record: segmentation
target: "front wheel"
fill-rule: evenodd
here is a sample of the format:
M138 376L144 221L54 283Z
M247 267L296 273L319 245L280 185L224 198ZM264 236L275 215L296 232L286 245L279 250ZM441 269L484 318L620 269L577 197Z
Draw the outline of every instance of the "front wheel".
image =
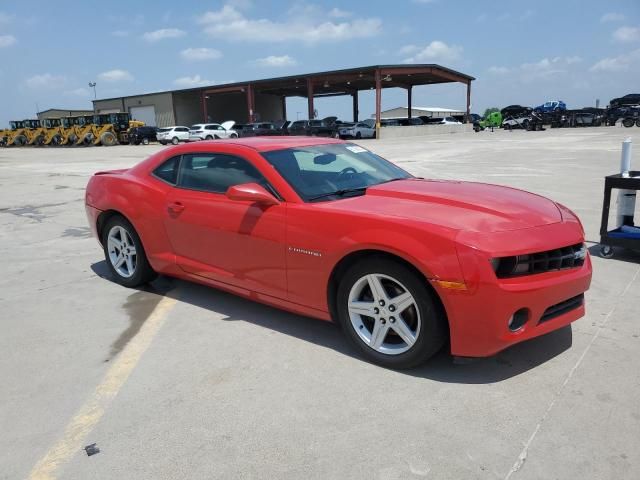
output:
M135 287L147 283L155 278L156 274L151 267L147 259L143 246L137 233L129 221L120 216L113 216L104 227L102 241L106 262L117 283L127 287Z
M622 124L624 127L629 128L633 126L634 126L635 122L633 118L625 118L624 120L623 118Z
M399 369L414 367L424 362L438 351L445 342L447 329L445 316L433 293L425 285L425 280L401 263L383 257L372 257L351 267L340 281L337 298L337 312L338 320L347 336L355 346L368 360L385 367Z
M234 133L233 132L230 136L230 138L234 139L239 137L238 136L238 135Z
M171 141L172 144L174 145L178 145L179 141L180 140L176 137L173 137Z
M600 249L600 253L601 257L606 258L612 258L614 254L614 248L609 245L601 245Z
M149 139L145 137L145 138L142 139L142 144L145 145L149 145Z

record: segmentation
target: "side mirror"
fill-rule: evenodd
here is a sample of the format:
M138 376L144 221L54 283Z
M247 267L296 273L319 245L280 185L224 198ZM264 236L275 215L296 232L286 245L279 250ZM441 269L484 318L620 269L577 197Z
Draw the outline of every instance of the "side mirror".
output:
M227 198L236 201L247 201L256 203L267 206L274 205L278 205L281 203L275 197L259 184L255 183L245 183L229 187L226 193Z

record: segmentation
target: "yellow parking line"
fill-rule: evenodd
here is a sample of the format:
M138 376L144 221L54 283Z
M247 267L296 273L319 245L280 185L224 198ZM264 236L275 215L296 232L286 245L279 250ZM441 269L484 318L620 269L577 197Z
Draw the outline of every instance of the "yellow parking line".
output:
M168 313L175 305L177 300L165 296L154 309L136 336L132 338L123 351L118 355L101 382L87 401L79 410L66 427L63 435L49 450L46 454L35 466L29 475L29 480L55 480L58 469L70 460L72 456L82 450L84 441L102 417L110 403L122 387L159 330L163 323Z

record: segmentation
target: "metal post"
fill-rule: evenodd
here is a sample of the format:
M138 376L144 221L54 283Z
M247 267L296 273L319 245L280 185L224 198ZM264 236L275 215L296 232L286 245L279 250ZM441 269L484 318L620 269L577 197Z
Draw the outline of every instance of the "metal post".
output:
M412 86L407 87L407 100L408 110L408 114L407 118L410 119L412 118Z
M249 84L246 89L247 96L248 118L248 123L253 123L255 114L254 111L254 104L255 102L254 93L251 85Z
M468 80L467 85L466 109L466 122L469 122L470 117L471 95L471 80Z
M308 108L308 119L310 120L314 119L314 112L313 85L312 81L309 77L307 80L307 86Z
M617 222L617 226L628 225L633 226L636 198L636 190L619 190L618 195ZM631 167L631 161L632 143L631 138L628 138L622 142L622 148L620 170L622 176L628 178Z
M286 96L283 95L282 98L282 120L285 121L287 120L287 115L286 100Z
M380 71L376 68L375 75L376 97L375 103L376 107L375 115L376 123L376 139L380 139L380 132L381 110L381 78Z
M357 123L358 121L359 110L358 101L358 92L357 90L352 94L353 108L353 121Z
M206 100L207 98L205 91L201 91L201 100L203 116L203 122L207 123L208 119L207 102Z

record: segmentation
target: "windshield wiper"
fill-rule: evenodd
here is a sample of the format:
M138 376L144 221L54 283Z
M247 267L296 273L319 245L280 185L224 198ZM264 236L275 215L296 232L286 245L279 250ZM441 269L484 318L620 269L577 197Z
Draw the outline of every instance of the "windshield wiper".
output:
M356 188L346 189L337 190L337 191L320 194L309 198L308 201L315 201L315 200L327 197L334 196L342 197L349 196L352 194L364 193L368 187L360 187Z

